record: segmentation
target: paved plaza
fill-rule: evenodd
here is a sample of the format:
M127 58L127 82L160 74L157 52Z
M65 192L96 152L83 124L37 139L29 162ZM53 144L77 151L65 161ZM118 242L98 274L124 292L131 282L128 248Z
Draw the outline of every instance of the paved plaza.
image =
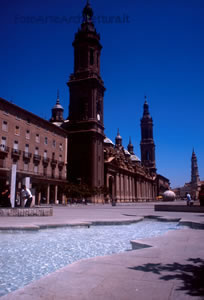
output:
M110 204L102 205L79 205L54 207L54 213L53 217L0 217L0 228L16 228L33 229L38 230L39 228L92 223L107 223L126 222L141 220L144 216L158 217L162 220L179 220L183 224L188 224L192 226L189 228L168 232L162 236L135 241L135 246L139 249L118 254L107 256L81 260L59 270L14 292L2 297L2 300L13 300L20 299L27 300L31 299L36 300L66 300L101 300L105 299L110 300L130 300L134 299L143 300L154 300L195 299L204 299L204 229L196 229L204 226L204 213L178 212L154 212L154 203L142 203L130 204L119 204L113 208ZM141 244L150 246L152 247L141 248ZM174 205L181 204L176 202Z

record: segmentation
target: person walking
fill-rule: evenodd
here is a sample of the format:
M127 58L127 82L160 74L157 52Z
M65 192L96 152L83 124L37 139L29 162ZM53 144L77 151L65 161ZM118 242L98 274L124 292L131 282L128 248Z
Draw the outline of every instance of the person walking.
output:
M26 186L24 185L22 186L22 190L21 194L22 193L21 195L24 202L24 207L30 207L30 206L32 202L32 194L30 190L31 189L26 188Z
M190 193L188 193L186 194L187 202L187 206L191 206L191 197Z

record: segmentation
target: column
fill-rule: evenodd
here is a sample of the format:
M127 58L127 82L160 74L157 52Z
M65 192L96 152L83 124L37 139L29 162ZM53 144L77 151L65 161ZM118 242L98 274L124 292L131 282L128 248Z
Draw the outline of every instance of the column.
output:
M119 175L117 172L116 177L116 197L117 201L120 201L120 186Z
M65 196L66 195L62 194L62 204L65 205L68 203L65 203Z
M41 192L39 192L38 195L38 205L40 205L41 196Z
M46 200L47 202L45 203L49 204L50 202L50 184L48 184L47 187L47 196Z
M125 202L126 195L126 191L125 180L125 175L123 175L123 201Z
M125 177L126 178L125 182L126 180L126 201L129 201L129 182L127 174Z
M132 201L135 202L135 182L133 176L132 179Z
M11 178L10 193L10 200L12 208L16 207L15 206L15 198L16 182L16 172L17 166L16 164L12 164L11 174Z
M57 197L58 199L58 187L59 186L55 185L55 197L54 202L55 204L59 204L58 201Z
M133 177L129 176L129 201L132 202L132 178Z
M123 175L124 174L120 174L120 182L121 196L121 201L124 201L124 185L123 178L124 180Z

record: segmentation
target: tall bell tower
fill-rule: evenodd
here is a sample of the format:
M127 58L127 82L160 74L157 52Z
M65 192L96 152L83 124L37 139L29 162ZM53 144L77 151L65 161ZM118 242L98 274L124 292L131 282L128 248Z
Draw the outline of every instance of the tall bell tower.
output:
M93 11L88 1L83 10L83 21L80 28L76 34L73 44L74 50L74 71L67 84L70 92L69 111L69 116L63 127L68 131L68 179L75 182L80 181L94 187L104 186L104 149L103 142L104 138L103 107L103 100L105 88L100 75L100 57L102 47L100 43L100 36L97 32L92 21Z
M200 180L199 176L198 167L196 153L195 155L194 148L192 152L191 163L191 183L194 184L198 184Z
M141 161L143 165L149 169L150 173L155 174L156 172L155 152L155 146L153 138L153 121L151 115L150 117L149 109L149 105L148 105L146 97L145 98L143 116L141 120L141 141L140 145L141 149Z

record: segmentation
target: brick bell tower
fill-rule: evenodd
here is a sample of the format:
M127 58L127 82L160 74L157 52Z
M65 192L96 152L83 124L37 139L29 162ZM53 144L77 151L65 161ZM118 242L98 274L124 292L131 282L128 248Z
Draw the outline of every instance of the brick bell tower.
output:
M70 78L67 84L69 88L70 93L69 112L69 116L63 127L68 131L68 167L67 171L69 180L75 182L83 182L93 187L104 186L104 148L103 144L104 138L103 109L103 100L105 88L100 75L100 56L102 47L100 43L100 36L97 32L92 21L93 11L88 1L83 10L83 21L80 28L76 34L73 44L74 50L74 73L70 75ZM95 197L92 201L100 201Z
M145 102L143 108L144 106L143 116L141 120L141 141L140 145L141 149L141 161L144 166L147 167L152 175L156 174L155 150L155 146L153 138L153 121L151 115L150 117L149 109L149 105L148 105L146 97L145 98Z

